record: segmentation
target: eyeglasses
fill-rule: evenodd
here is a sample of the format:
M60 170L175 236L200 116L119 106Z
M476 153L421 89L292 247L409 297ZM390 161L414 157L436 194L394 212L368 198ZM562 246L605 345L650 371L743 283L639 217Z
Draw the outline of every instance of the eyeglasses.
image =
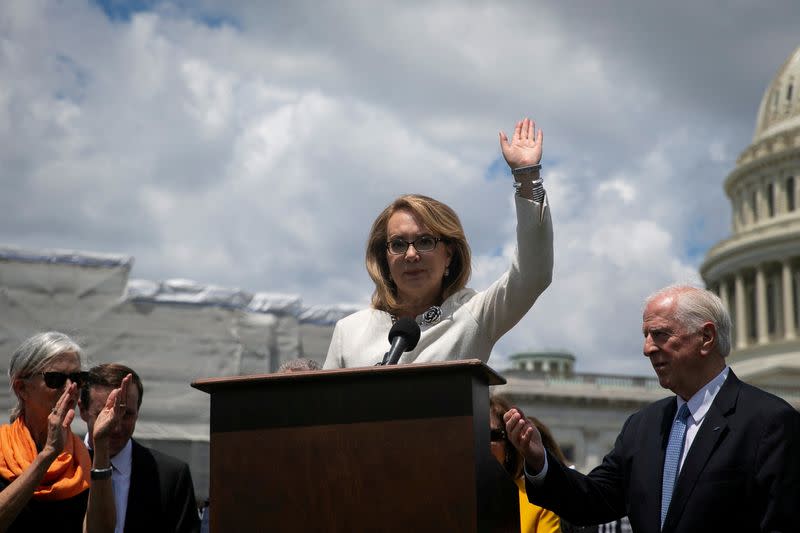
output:
M71 373L66 373L53 371L51 372L41 372L46 386L52 389L58 389L64 386L68 378L70 381L77 384L79 388L88 381L89 372L82 371Z
M423 235L412 241L406 241L399 238L395 238L387 242L387 249L390 254L397 255L405 254L407 251L410 245L413 245L416 251L422 253L434 250L438 242L442 241L443 239L439 237L434 237L430 235Z
M507 437L504 429L500 428L494 428L496 429L491 429L490 434L490 441L492 442L505 441Z

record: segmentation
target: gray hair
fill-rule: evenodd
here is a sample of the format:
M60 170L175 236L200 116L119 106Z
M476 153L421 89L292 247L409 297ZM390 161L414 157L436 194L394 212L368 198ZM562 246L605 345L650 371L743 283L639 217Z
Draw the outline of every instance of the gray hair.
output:
M661 289L650 295L645 302L645 306L660 297L669 296L675 296L676 301L675 318L686 329L699 331L704 323L711 322L716 328L716 345L721 357L727 357L731 349L732 323L729 313L719 297L709 290L686 285L672 285Z
M298 358L285 361L281 364L277 372L282 373L302 371L311 371L320 369L320 365L314 360L306 358Z
M36 334L26 339L12 355L8 371L9 381L12 391L15 395L14 386L15 380L25 378L40 372L55 358L61 355L70 353L75 354L80 363L81 348L75 341L65 334L53 331ZM10 421L12 422L24 413L24 405L17 396L17 403L11 410Z

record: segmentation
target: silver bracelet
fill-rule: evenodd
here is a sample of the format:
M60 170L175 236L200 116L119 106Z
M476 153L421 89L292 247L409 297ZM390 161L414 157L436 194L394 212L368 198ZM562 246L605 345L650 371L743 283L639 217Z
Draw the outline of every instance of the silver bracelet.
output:
M514 174L518 172L523 172L521 173L529 174L537 170L541 170L542 166L541 162L534 165L527 165L523 167L518 167L511 170L511 173Z
M512 175L516 177L519 175L525 176L537 173L541 170L541 164L536 164L534 165L530 165L516 168L512 169Z
M545 195L542 178L539 176L542 164L538 163L533 165L529 165L512 169L512 174L516 180L513 185L517 196L521 196L520 192L523 186L528 185L532 186L532 200L538 203L542 203ZM530 179L535 175L536 179Z
M528 181L516 181L512 184L516 190L518 190L525 185L528 184L535 188L543 186L543 180L540 178L534 180Z
M542 185L538 185L540 186L534 188L533 193L533 200L534 202L542 204L544 202L545 192L545 191Z
M513 185L516 191L516 196L521 196L521 188L525 185L532 185L532 198L528 198L538 203L542 203L545 195L545 191L543 187L543 182L541 178L535 180L523 182L515 181Z

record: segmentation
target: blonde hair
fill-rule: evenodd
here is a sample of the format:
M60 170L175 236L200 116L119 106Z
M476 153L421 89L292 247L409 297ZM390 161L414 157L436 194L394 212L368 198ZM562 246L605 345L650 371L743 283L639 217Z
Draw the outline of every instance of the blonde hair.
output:
M375 285L371 303L374 308L397 315L402 309L397 299L396 287L390 275L387 257L388 223L391 216L398 211L405 210L410 212L431 231L439 235L444 243L452 247L452 257L449 266L449 273L443 279L441 301L465 287L471 275L471 252L459 218L453 210L445 204L429 197L421 195L403 195L395 200L380 213L372 225L366 247L366 269Z

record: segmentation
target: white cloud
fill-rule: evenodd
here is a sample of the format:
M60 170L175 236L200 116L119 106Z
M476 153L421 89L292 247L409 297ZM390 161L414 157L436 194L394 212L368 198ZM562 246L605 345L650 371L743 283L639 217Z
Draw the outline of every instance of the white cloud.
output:
M636 190L634 186L622 179L616 179L603 182L596 188L601 197L602 193L611 192L617 194L622 201L627 204L633 202L636 198ZM603 201L602 198L598 198L599 201Z
M679 280L697 280L694 261L686 250L710 245L728 234L729 210L720 184L749 140L761 90L796 42L797 10L789 3L755 11L741 5L725 14L742 31L730 36L696 22L694 3L666 11L620 2L587 18L575 4L405 2L318 4L202 1L192 5L157 3L154 10L111 22L93 2L6 1L0 22L0 243L129 253L136 257L134 277L160 279L181 277L257 291L295 292L308 303L367 302L372 287L363 267L363 246L371 220L397 195L411 191L432 195L453 206L461 216L475 255L473 287L484 288L506 268L513 246L512 187L499 158L497 130L510 131L516 119L529 114L545 129L545 180L555 223L556 268L553 283L526 318L497 345L495 362L520 349L554 348L572 350L583 369L650 373L639 344L640 301L657 287ZM204 24L207 12L231 23ZM614 12L634 13L627 23ZM744 53L760 59L741 62Z

